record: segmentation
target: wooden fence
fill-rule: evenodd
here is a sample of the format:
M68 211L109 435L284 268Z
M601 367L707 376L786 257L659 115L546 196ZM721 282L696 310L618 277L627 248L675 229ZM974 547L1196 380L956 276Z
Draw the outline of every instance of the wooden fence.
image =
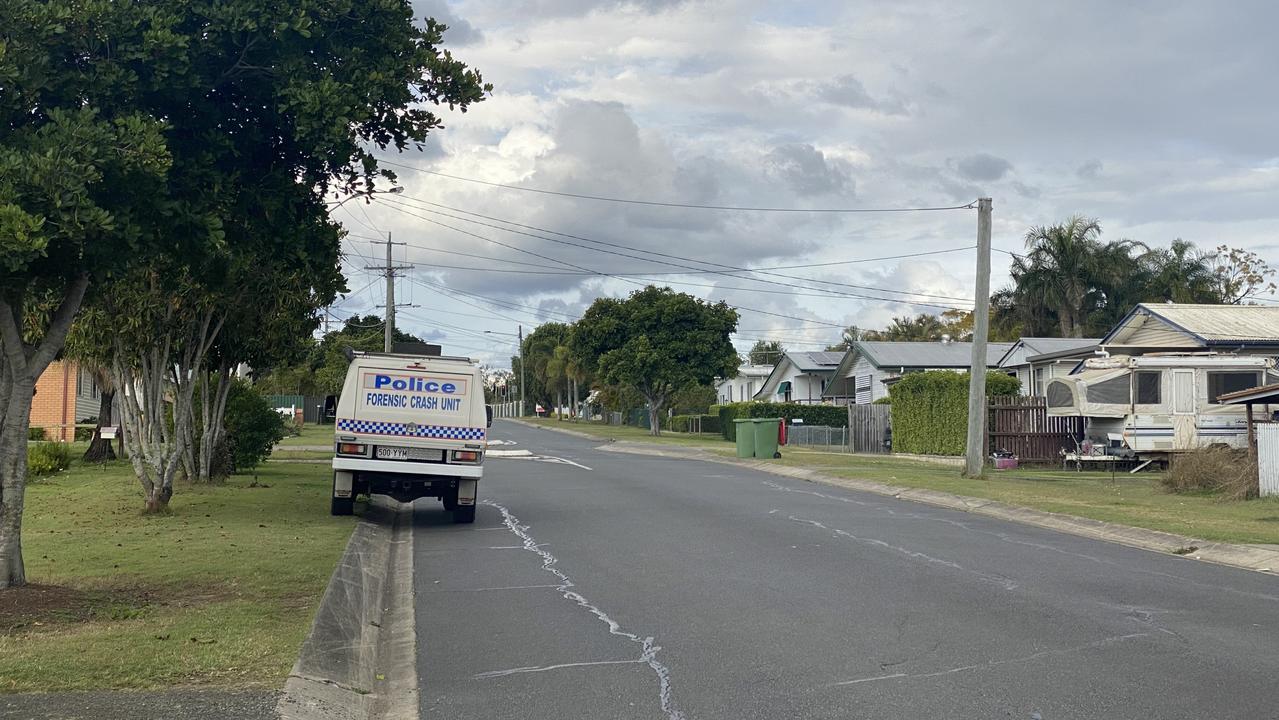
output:
M1084 429L1084 417L1048 417L1045 397L997 396L988 399L985 454L1000 450L1012 452L1021 462L1042 463L1059 462L1062 451L1071 452L1076 450L1075 440L1081 437Z
M891 453L891 407L887 405L861 404L850 404L848 408L849 414L849 432L848 445L851 452L860 453Z

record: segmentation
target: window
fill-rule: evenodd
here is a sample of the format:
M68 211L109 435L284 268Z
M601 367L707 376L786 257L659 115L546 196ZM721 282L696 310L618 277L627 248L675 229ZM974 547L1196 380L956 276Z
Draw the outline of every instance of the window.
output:
M1125 374L1089 386L1087 390L1087 398L1090 403L1119 404L1128 405L1131 397L1130 390L1131 375Z
M1162 373L1155 371L1136 372L1136 393L1135 404L1157 405L1161 403L1161 381Z
M1218 398L1220 395L1256 387L1260 384L1260 373L1253 371L1245 372L1208 372L1208 396L1210 404L1219 404Z
M1063 381L1053 381L1048 383L1046 393L1048 406L1054 408L1068 408L1074 406L1074 398L1070 383Z
M1045 376L1045 368L1040 367L1034 369L1033 387L1035 396L1043 396L1045 390L1044 386Z

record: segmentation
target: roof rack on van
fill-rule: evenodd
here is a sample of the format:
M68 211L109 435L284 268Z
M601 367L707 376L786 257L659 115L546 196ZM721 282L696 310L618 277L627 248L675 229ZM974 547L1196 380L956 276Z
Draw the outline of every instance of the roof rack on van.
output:
M412 353L393 353L369 351L358 351L348 346L343 349L343 353L348 361L352 361L357 357L382 357L402 359L416 359L429 358L433 360L460 361L469 363L472 362L471 358L463 356L428 355Z

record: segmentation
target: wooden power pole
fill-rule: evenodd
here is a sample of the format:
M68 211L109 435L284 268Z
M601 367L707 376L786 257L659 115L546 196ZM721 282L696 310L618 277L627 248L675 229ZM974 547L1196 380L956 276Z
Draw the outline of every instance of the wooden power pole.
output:
M978 202L977 249L974 307L974 321L970 377L966 450L965 477L977 478L982 476L985 462L984 451L984 441L987 411L986 405L987 344L989 328L989 306L990 294L992 198L980 198Z

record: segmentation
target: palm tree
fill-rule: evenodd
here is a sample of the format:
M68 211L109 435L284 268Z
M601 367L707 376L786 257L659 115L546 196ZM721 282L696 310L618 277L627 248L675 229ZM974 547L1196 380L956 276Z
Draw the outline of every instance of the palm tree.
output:
M1062 337L1082 337L1089 293L1093 286L1093 280L1106 273L1099 260L1101 245L1098 239L1101 229L1097 220L1075 215L1065 223L1053 226L1032 227L1026 234L1025 241L1028 250L1024 277L1034 292L1040 293L1044 303L1057 314Z

